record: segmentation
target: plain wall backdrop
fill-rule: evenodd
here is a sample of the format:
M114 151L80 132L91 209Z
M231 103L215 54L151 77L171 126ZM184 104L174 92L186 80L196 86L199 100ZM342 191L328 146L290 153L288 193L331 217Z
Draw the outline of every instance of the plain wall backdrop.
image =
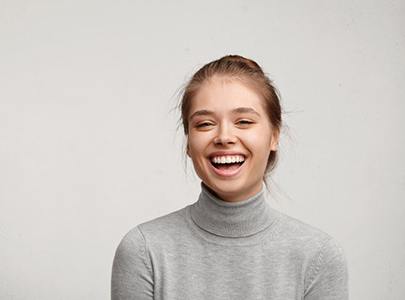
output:
M196 201L200 188L190 160L184 165L182 128L177 129L178 111L174 110L180 89L193 73L204 64L227 54L239 54L256 60L274 81L281 93L286 127L281 137L280 159L271 181L272 205L285 213L326 231L342 243L348 258L351 299L398 300L405 298L405 135L404 106L405 54L405 1L121 1L40 1L0 0L0 299L109 299L112 261L116 247L125 233L138 224L181 208Z

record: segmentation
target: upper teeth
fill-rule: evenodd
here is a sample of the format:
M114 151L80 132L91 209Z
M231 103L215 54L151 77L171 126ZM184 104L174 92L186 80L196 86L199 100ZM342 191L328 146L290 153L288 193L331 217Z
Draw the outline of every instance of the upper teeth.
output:
M235 155L231 156L217 156L212 158L211 161L215 163L228 163L243 162L244 160L244 156L240 155Z

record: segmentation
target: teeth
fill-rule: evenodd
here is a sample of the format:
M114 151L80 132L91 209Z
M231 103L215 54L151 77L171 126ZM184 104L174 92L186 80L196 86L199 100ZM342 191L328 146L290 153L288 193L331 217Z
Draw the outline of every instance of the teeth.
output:
M245 159L244 160L244 156L240 155L234 155L232 156L217 156L212 158L211 161L218 164L219 163L223 164L228 163L243 162Z

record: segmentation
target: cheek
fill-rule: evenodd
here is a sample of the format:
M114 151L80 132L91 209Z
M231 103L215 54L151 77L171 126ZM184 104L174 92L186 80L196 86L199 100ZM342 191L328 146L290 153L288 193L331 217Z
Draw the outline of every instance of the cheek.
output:
M244 136L243 140L246 146L251 152L252 150L252 154L258 158L262 158L267 161L268 156L270 153L270 144L271 146L270 136L268 133L261 131L254 131L256 132L251 132L248 134Z
M188 145L190 149L190 155L195 158L200 155L203 155L205 150L209 143L209 139L208 135L198 134L190 134L188 138Z

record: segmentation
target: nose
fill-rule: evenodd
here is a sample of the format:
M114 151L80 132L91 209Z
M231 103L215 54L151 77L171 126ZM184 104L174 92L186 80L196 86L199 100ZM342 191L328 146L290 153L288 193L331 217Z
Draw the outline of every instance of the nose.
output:
M221 125L219 127L217 136L214 139L214 144L223 144L221 145L236 143L236 137L233 133L231 129L226 125Z

